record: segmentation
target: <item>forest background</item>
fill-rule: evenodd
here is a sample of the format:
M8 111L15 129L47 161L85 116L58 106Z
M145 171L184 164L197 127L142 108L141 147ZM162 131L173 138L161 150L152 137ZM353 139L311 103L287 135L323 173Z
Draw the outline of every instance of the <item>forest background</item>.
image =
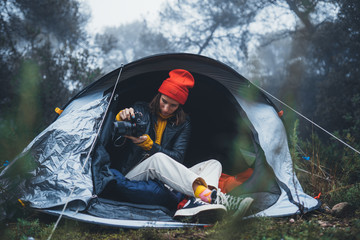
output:
M109 27L94 36L89 33L86 27L91 15L81 2L74 0L0 0L0 7L0 160L2 169L43 129L56 118L55 107L60 107L85 86L121 65L146 56L162 53L185 52L204 55L225 63L253 82L356 149L360 149L360 0L259 0L255 1L237 0L191 0L165 1L155 21L144 19L113 27ZM322 193L321 198L330 205L340 201L350 202L357 210L360 206L360 155L277 101L272 99L285 112L284 117L290 136L291 151L296 172L306 192L314 197Z

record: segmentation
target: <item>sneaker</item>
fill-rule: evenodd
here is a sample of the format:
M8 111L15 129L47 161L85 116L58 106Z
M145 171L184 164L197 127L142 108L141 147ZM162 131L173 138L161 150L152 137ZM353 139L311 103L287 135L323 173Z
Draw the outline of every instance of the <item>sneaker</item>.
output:
M206 203L195 197L191 197L181 209L177 210L174 215L174 219L184 222L195 222L208 224L212 224L223 218L226 212L226 207L220 204L212 204Z
M221 204L225 206L228 212L238 219L242 219L247 213L254 200L253 198L249 197L243 198L230 195L222 193L219 188L219 190L213 190L211 197L213 201L213 203L217 204Z

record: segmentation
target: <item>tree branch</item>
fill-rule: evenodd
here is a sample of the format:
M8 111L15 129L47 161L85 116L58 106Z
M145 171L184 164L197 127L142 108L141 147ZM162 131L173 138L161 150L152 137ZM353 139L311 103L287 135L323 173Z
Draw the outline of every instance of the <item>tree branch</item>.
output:
M216 24L212 26L210 33L210 35L206 38L205 42L201 45L199 50L197 54L201 54L204 49L208 46L213 37L214 33L218 27L219 25L218 21Z
M313 33L314 31L314 27L310 21L307 14L305 14L298 9L300 8L297 7L295 2L291 0L286 0L286 1L290 8L298 17L304 25L308 32Z

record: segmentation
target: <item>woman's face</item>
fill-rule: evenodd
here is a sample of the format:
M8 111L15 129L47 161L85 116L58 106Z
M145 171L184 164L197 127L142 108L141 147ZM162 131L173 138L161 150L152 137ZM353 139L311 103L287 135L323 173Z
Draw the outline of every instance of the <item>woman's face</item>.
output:
M160 99L160 113L164 116L168 116L174 113L178 108L179 107L179 103L175 100L163 94L161 94Z

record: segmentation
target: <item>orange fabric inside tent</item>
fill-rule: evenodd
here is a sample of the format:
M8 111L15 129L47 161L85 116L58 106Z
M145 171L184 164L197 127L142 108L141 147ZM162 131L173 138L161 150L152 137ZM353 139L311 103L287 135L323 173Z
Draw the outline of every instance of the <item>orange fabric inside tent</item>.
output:
M253 169L252 168L248 168L248 169L234 176L222 173L220 177L219 183L219 187L223 193L227 193L234 189L236 187L240 185L246 181L252 174L253 173Z

